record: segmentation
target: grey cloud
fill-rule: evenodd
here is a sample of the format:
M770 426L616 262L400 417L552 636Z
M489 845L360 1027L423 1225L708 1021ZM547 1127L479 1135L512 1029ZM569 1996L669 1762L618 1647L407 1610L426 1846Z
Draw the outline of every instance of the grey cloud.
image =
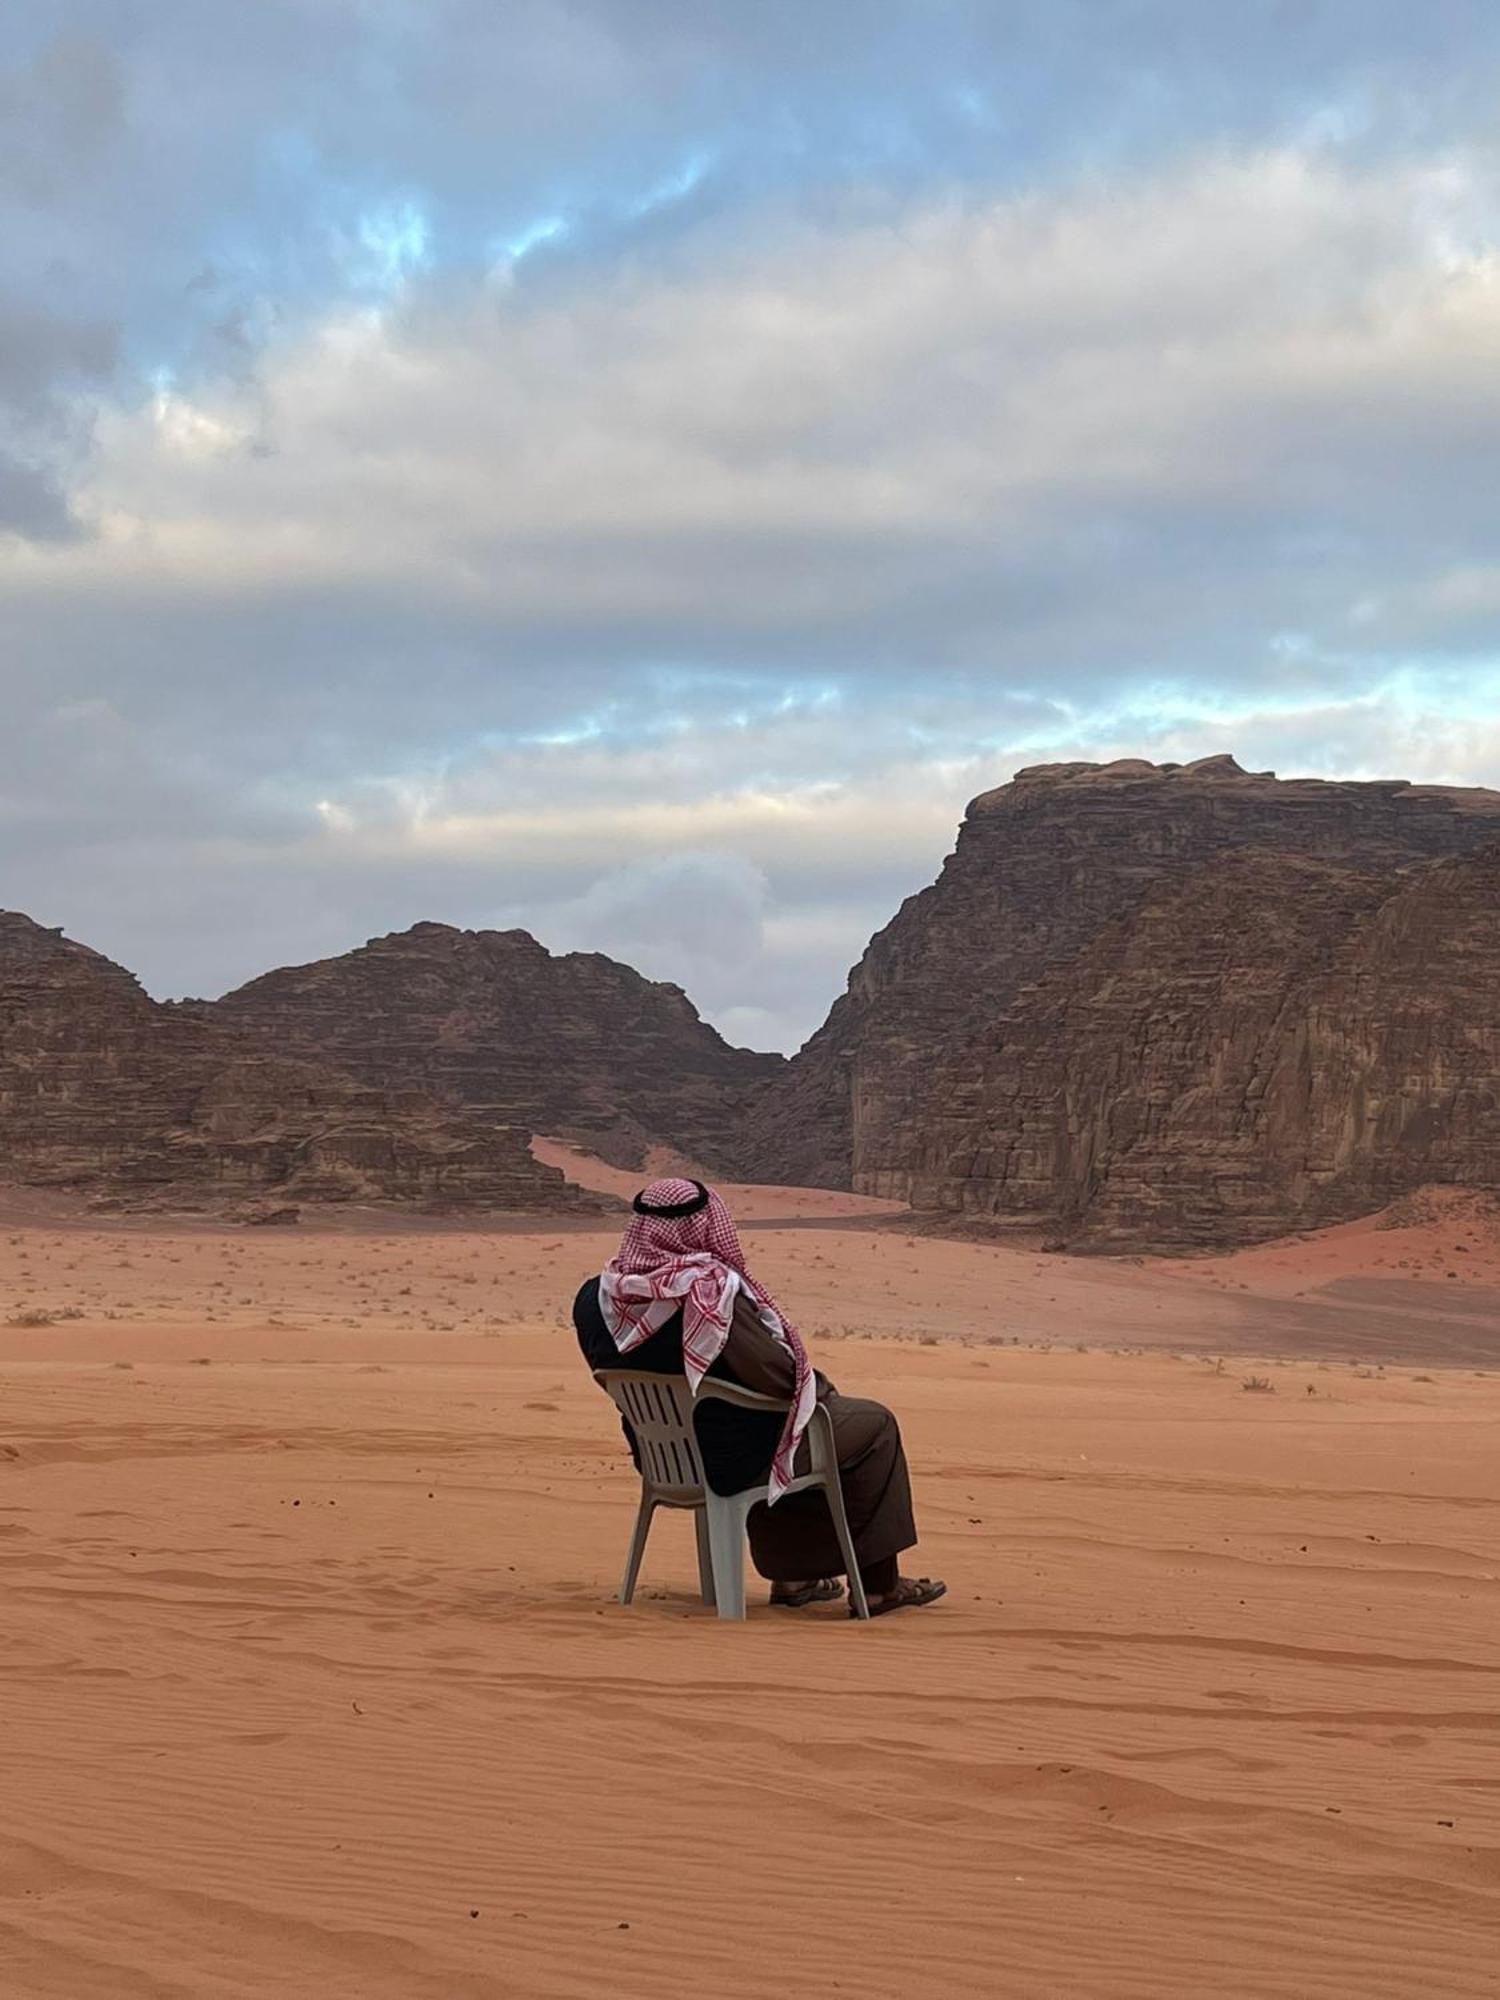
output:
M16 68L0 75L0 189L8 188L22 200L45 208L74 194L79 174L99 161L123 126L125 91L124 67L117 52L89 35L64 33L46 42Z
M765 875L742 855L685 852L609 870L577 897L551 906L534 919L547 941L566 948L602 950L633 964L648 975L684 985L701 1007L720 1013L742 1002L760 985L768 886Z
M331 283L335 243L370 205L413 196L428 210L445 259L475 258L486 240L560 210L597 225L611 205L625 230L640 199L698 155L714 158L712 202L734 206L794 186L801 201L870 201L878 189L905 200L919 183L1029 186L1039 175L1130 163L1211 143L1296 139L1315 116L1337 110L1346 144L1387 151L1487 133L1500 54L1500 19L1467 0L1334 0L1207 9L1190 0L1026 0L1001 8L975 0L836 0L834 5L600 1L495 7L486 0L435 0L422 7L295 0L229 10L178 0L125 11L116 0L64 0L0 31L17 53L0 90L32 180L45 179L54 198L48 246L20 231L15 254L56 255L60 203L65 254L104 299L121 300L168 360L193 349L185 292L207 260L246 291L294 305Z
M184 382L252 377L263 344L359 285L348 256L370 216L410 201L425 216L435 268L472 271L507 234L556 213L572 226L532 267L529 283L670 256L678 239L729 230L769 202L841 223L865 213L896 227L919 189L960 185L1003 191L1183 154L1202 145L1278 143L1314 130L1355 158L1487 138L1500 59L1500 16L1463 0L1344 0L1207 9L1185 0L1027 0L1001 9L973 0L695 5L683 0L539 0L498 9L484 0L439 0L418 10L377 0L291 0L226 10L183 0L125 9L115 0L64 0L0 26L0 218L9 266L27 298L85 326L120 320L138 395L162 368ZM645 201L694 158L711 164L690 200Z
M66 497L58 483L39 468L26 464L0 448L0 534L7 532L38 541L70 539L77 531Z
M227 712L253 733L340 738L420 708L429 750L463 730L516 729L616 691L641 662L709 665L766 680L981 676L1016 691L1045 679L1097 700L1122 673L1189 676L1206 663L1242 683L1281 672L1267 641L1286 629L1314 634L1327 657L1379 663L1393 634L1367 612L1371 588L1438 607L1444 573L1489 559L1487 495L1500 424L1490 387L1491 311L1482 260L1453 259L1445 244L1491 201L1492 165L1478 155L1455 193L1415 169L1355 175L1296 154L1217 163L1104 196L917 213L904 232L808 228L611 286L506 305L447 285L366 337L288 344L265 370L250 429L275 455L254 462L241 444L188 456L144 418L122 428L87 498L100 515L143 521L130 590L149 619L110 647L116 673L166 717ZM36 606L37 646L50 665L94 652L91 612L109 618L111 581L101 573ZM232 432L241 415L233 394L190 408L182 421ZM1488 644L1482 593L1467 593L1452 643ZM207 664L188 636L207 595L224 599Z
M76 321L31 302L0 297L0 395L17 416L46 417L60 385L78 381L106 380L117 363L118 330L106 321Z
M97 168L122 117L123 87L120 60L109 48L87 37L64 34L44 44L15 69L0 72L0 229L7 243L6 290L0 293L0 530L39 541L69 538L78 532L66 494L79 466L89 421L71 400L80 389L95 391L110 379L117 365L118 330L108 314L72 296L74 273L61 242L56 213Z
M711 728L684 747L683 769L697 768L697 793L683 779L680 820L643 818L628 809L659 798L660 768L621 752L610 761L607 797L600 765L515 761L495 778L489 825L472 795L457 828L441 795L430 801L425 829L209 825L191 818L175 830L158 815L133 828L125 811L82 850L0 826L0 903L24 907L136 967L156 992L218 992L271 965L325 955L426 916L469 925L525 924L554 949L604 949L681 984L725 1033L756 1045L792 1047L817 1025L868 937L938 871L966 799L1032 760L1136 754L1183 759L1231 747L1249 764L1293 774L1407 775L1436 781L1481 782L1500 773L1500 728L1394 698L1383 696L1307 705L1294 715L1273 707L1086 718L1077 729L1024 734L971 755L870 762L818 799L779 792L758 812L721 774L732 767L733 739ZM824 720L834 755L844 719Z
M792 1040L814 1025L865 937L936 870L966 796L1045 756L1236 752L1258 765L1474 778L1500 771L1479 696L1500 639L1500 568L1492 552L1495 149L1490 128L1500 15L1447 0L1234 7L1058 0L1012 7L635 4L151 6L44 9L73 39L13 21L0 201L12 303L0 311L0 509L35 545L0 550L6 648L0 663L0 902L20 903L138 966L157 991L210 990L420 917L530 925L547 940L635 955L746 1039ZM360 219L411 200L431 240L387 297L358 268ZM488 273L496 238L557 212L570 228L501 283ZM679 198L671 176L701 154L703 180Z
M41 305L0 295L0 530L41 541L68 538L79 532L67 493L71 478L77 476L88 434L88 416L73 405L69 394L81 384L100 385L109 379L116 365L117 331L105 321L70 319Z
M668 717L732 703L735 678L773 701L788 687L883 688L904 706L925 683L950 713L968 684L996 705L1045 693L1097 712L1142 678L1283 690L1292 671L1277 635L1308 635L1324 687L1355 687L1413 646L1479 655L1500 631L1500 598L1488 589L1488 496L1497 425L1484 268L1448 256L1446 237L1489 201L1490 165L1479 156L1455 193L1417 169L1355 174L1289 154L1209 164L1102 196L916 212L905 233L802 225L594 292L586 287L497 309L481 289L438 287L357 347L291 341L267 367L245 433L276 448L256 461L242 442L193 455L144 415L112 425L87 499L96 517L138 523L65 577L26 569L10 576L11 683L17 702L104 697L179 756L226 756L240 782L281 779L304 799L397 762L444 771L478 739L542 733L596 714L617 730L635 702ZM239 422L238 390L187 405L190 424Z

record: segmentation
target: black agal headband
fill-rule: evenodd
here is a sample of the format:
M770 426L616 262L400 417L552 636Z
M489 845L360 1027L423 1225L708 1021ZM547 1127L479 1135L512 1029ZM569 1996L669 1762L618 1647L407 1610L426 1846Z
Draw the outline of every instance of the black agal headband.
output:
M633 1206L635 1213L665 1219L677 1219L698 1212L707 1206L709 1199L709 1192L700 1182L694 1181L690 1184L695 1188L696 1192L692 1198L677 1204L658 1206L647 1203L644 1190L635 1196Z

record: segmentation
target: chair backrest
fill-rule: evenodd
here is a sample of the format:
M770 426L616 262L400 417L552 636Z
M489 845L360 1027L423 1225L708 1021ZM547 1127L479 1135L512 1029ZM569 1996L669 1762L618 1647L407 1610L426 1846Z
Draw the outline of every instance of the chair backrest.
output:
M629 1370L596 1370L594 1379L607 1391L633 1429L640 1451L643 1476L665 1495L680 1501L703 1498L703 1472L692 1424L692 1400L686 1377Z

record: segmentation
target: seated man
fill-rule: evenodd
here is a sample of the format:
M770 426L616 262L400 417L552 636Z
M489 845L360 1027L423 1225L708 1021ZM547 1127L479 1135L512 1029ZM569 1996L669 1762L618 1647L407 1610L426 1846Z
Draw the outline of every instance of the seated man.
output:
M685 1373L694 1392L706 1373L791 1403L786 1417L707 1400L695 1414L705 1477L713 1491L726 1494L767 1483L769 1498L748 1515L748 1538L756 1569L773 1583L771 1603L795 1606L840 1595L843 1562L824 1496L814 1490L783 1497L790 1480L808 1468L803 1436L816 1402L824 1403L832 1418L847 1517L872 1615L930 1604L945 1593L944 1583L901 1576L897 1556L916 1542L907 1467L896 1419L879 1403L844 1397L812 1368L801 1338L764 1288L747 1271L735 1226L722 1200L694 1180L656 1180L634 1199L635 1215L613 1260L580 1288L572 1310L580 1346L592 1370L625 1367L660 1373Z

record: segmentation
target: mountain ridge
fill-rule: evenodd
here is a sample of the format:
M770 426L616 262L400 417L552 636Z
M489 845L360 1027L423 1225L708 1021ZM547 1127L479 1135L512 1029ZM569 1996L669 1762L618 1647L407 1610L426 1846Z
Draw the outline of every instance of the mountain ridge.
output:
M527 1133L504 1125L484 1127L414 1094L375 1090L326 1065L298 1060L218 1022L199 1004L157 1002L124 966L19 912L0 911L0 1158L9 1177L27 1185L68 1188L138 1205L221 1206L264 1201L395 1200L445 1206L572 1211L604 1206L531 1158Z
M214 1017L273 1037L289 1051L334 1062L368 1083L415 1088L487 1116L589 1146L613 1165L636 1166L652 1149L664 1149L718 1172L735 1172L737 1128L755 1092L785 1065L786 1057L734 1048L701 1017L680 986L646 977L602 953L553 954L526 931L471 930L426 921L370 940L351 951L262 975L207 1005Z
M130 1053L159 1086L163 1048L197 1081L163 1126L175 1136L116 1169L146 1180L191 1157L220 1176L292 1171L275 1095L319 1115L340 1174L430 1195L430 1154L453 1156L488 1134L497 1156L468 1155L473 1199L559 1198L517 1163L525 1132L573 1141L632 1171L661 1155L725 1178L852 1189L967 1221L1028 1222L1081 1243L1183 1248L1239 1241L1370 1211L1424 1183L1500 1188L1500 791L1385 780L1280 779L1220 755L1180 765L1135 759L1031 766L972 799L944 867L876 932L822 1026L791 1059L730 1047L680 988L597 952L552 953L527 931L470 929L427 919L326 958L268 971L215 1001L152 1002L124 967L27 919L0 917L0 1141L25 1117L24 989L42 967L89 988L96 1013L115 1022L87 1065L61 1029L34 1062L57 1064L51 1116L78 1125L89 1091L131 1127ZM98 1163L111 1147L105 1118L88 1140Z
M1219 756L1180 766L1139 761L1033 766L970 802L955 847L935 882L908 899L871 942L828 1018L759 1101L747 1140L748 1170L755 1178L812 1180L973 1216L1017 1214L1087 1232L1192 1241L1264 1232L1226 1184L1218 1211L1196 1200L1192 1228L1104 1198L1095 1158L1084 1173L1070 1152L1076 1132L1053 1125L1049 1158L1028 1151L1032 1134L1068 1094L1070 1040L1090 977L1088 955L1111 925L1170 922L1157 905L1173 883L1250 849L1272 856L1262 867L1357 869L1391 881L1405 868L1461 856L1500 836L1500 792L1389 781L1282 780ZM1005 1048L1019 1061L1027 1006L1036 1006L1039 982L1047 982L1051 1051L1028 1049L1030 1087L1005 1074ZM1167 940L1178 957L1210 956L1237 913ZM1162 953L1139 971L1145 1037L1163 1029L1152 1013L1151 980L1167 993L1174 967ZM1187 1070L1156 1078L1169 1101L1202 1087ZM1026 1154L1027 1203L1019 1203L1008 1163ZM1460 995L1448 996L1454 1032L1466 1032ZM1092 1146L1112 1147L1111 1130L1094 1122ZM1113 1083L1118 1088L1129 1051L1118 1050ZM1443 992L1440 963L1431 969L1435 993ZM1068 1011L1070 969L1080 983ZM1070 1117L1087 1121L1074 1092Z

